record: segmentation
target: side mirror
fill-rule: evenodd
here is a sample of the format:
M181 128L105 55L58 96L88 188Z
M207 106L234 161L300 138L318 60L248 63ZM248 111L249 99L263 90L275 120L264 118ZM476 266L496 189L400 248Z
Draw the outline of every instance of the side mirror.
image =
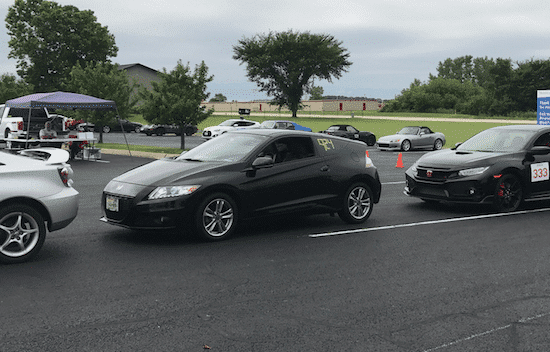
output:
M463 142L458 142L458 144L457 142L453 148L450 149L452 150L456 150L462 143Z
M273 159L271 157L267 156L262 156L255 159L252 164L253 167L256 168L271 167L274 163Z
M535 146L529 150L529 153L533 155L546 155L550 153L550 147L546 146Z

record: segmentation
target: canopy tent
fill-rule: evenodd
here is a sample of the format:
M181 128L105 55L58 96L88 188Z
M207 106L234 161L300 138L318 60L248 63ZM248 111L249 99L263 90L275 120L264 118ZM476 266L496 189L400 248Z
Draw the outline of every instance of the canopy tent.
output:
M23 108L30 108L41 107L57 109L74 109L97 110L117 110L116 103L113 101L101 99L86 95L66 92L53 92L49 93L37 93L6 101L6 107Z
M71 110L81 109L82 110L110 110L117 111L116 103L114 101L101 99L91 96L81 94L66 92L59 92L43 93L38 93L32 94L6 101L5 106L7 107L20 108L29 108L29 113L28 117L27 132L30 127L31 109L34 108L45 108ZM28 133L25 145L26 148L30 137ZM127 141L128 151L130 151ZM125 140L126 136L123 132Z

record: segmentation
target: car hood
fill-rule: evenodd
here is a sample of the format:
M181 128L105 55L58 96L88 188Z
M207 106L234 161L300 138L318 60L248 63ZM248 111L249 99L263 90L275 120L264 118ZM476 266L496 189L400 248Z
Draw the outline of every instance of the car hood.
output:
M399 139L403 139L407 137L407 135L395 134L391 135L384 136L379 138L379 141L388 141ZM412 136L414 135L409 135Z
M437 167L457 169L480 166L485 166L493 164L495 160L503 157L503 153L468 151L461 151L446 149L445 150L430 152L424 155L417 161L417 165L428 167Z
M113 181L128 183L145 186L155 186L176 184L186 178L189 178L200 173L222 167L228 164L225 162L203 162L168 159L161 159L131 170L113 179Z

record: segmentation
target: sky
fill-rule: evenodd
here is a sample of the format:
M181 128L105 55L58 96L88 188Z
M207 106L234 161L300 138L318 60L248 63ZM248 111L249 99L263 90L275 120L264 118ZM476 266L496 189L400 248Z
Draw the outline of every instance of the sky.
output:
M233 48L241 39L271 32L293 31L333 35L349 53L352 64L340 79L314 81L315 85L323 87L325 95L389 99L393 99L416 79L425 82L431 73L436 75L438 62L467 55L475 57L504 58L521 62L533 59L549 60L550 56L550 1L546 0L376 0L284 0L274 1L238 0L57 0L58 4L75 6L80 10L92 10L100 23L114 35L119 52L111 61L120 64L139 63L157 70L172 70L179 60L193 67L204 61L214 79L207 86L211 97L221 92L229 101L248 101L270 98L246 78L246 66L233 58ZM9 73L16 75L16 60L8 59L9 47L5 19L9 7L14 4L14 0L0 0L0 16L4 24L0 30L0 74Z

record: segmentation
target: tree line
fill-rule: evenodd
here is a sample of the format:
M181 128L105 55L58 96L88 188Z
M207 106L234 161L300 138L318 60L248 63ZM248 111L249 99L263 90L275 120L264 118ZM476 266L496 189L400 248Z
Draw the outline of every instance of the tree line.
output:
M537 109L537 90L543 90L550 89L550 60L538 60L532 59L521 62L516 62L509 59L465 56L453 59L449 58L438 64L437 75L430 74L428 82L422 82L417 79L412 82L409 88L402 90L400 95L385 105L382 111L391 112L437 112L492 116L527 116L534 115Z

